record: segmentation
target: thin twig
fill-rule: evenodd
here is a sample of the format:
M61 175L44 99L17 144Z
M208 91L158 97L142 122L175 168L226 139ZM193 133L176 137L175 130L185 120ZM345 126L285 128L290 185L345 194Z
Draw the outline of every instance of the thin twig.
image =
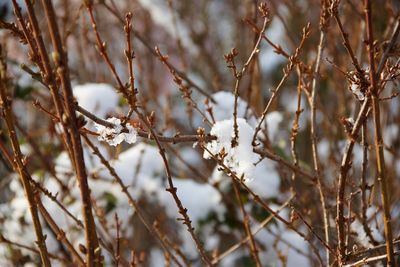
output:
M388 179L386 171L384 155L384 143L382 135L382 130L380 120L379 90L377 86L375 67L374 48L374 44L371 13L372 13L370 0L364 0L365 15L368 41L368 51L370 68L369 75L370 73L371 88L373 111L375 135L375 144L378 178L381 185L381 196L384 213L384 227L386 242L387 264L389 266L395 266L397 265L394 258L394 254L390 208L388 185Z
M256 243L251 231L250 224L249 216L246 211L244 207L243 201L239 190L239 186L237 180L236 182L232 176L232 182L235 193L243 218L243 223L247 237L248 237L250 242L248 243L249 247L250 253L255 261L257 267L261 267L262 265L260 260Z
M322 0L321 4L320 27L320 37L318 46L318 50L315 63L312 83L311 94L309 101L311 110L310 117L310 125L311 139L312 153L314 169L316 176L317 187L319 194L321 204L323 221L325 238L325 242L329 245L330 241L329 236L330 222L329 224L328 211L321 177L322 175L320 165L319 155L318 150L318 142L316 130L316 97L319 89L321 60L323 56L324 49L326 40L326 27L323 21L327 19L322 15L327 12L327 7ZM330 263L330 252L327 248L326 253L326 263L328 267Z
M216 264L219 262L225 257L233 252L241 246L250 241L250 237L248 235L247 237L243 239L239 242L232 246L212 260L212 264ZM259 232L273 219L274 219L274 215L272 214L271 214L260 223L251 233L254 236ZM278 213L284 209L293 199L295 195L292 195L289 199L276 210L276 213Z
M78 123L76 115L71 83L69 73L67 54L63 47L56 20L56 16L53 5L51 0L42 0L42 5L44 9L51 38L54 49L54 60L56 65L58 77L60 78L61 87L64 95L64 102L66 118L61 117L63 122L66 121L65 125L68 125L68 133L71 139L74 162L78 182L80 189L85 228L85 236L87 248L87 266L101 266L101 252L96 231L96 226L93 218L91 200L84 159L83 156L83 150L80 137Z
M45 242L46 238L43 232L38 213L37 205L34 198L34 190L31 185L27 176L27 172L25 164L23 161L23 154L22 154L16 133L16 129L14 119L11 103L11 99L7 95L6 91L7 77L6 71L7 71L6 65L4 60L2 47L0 44L0 105L2 108L2 115L6 123L9 137L11 142L14 155L15 164L17 167L18 171L24 190L27 201L29 205L29 209L32 218L33 224L37 239L37 244L39 248L42 264L47 267L51 266L49 256Z
M194 231L194 228L190 219L187 213L187 209L185 208L177 195L177 189L174 185L171 174L169 165L165 153L165 149L163 148L154 131L147 119L139 110L135 109L135 112L145 124L149 131L153 137L159 149L159 152L163 160L167 177L168 185L169 186L166 190L171 194L175 202L180 214L182 215L182 218L179 218L186 227L193 240L195 243L197 249L200 254L203 261L208 266L213 266L208 256L207 256L203 246Z
M294 54L289 58L289 62L285 69L284 70L284 75L281 80L277 86L273 91L271 96L263 111L258 123L255 129L253 136L253 145L256 145L256 142L257 136L262 127L262 125L270 108L273 101L276 97L286 79L288 78L295 65L298 64L298 58L300 54L302 48L304 44L306 39L309 35L310 31L310 24L308 23L303 29L301 41L299 45L296 49Z

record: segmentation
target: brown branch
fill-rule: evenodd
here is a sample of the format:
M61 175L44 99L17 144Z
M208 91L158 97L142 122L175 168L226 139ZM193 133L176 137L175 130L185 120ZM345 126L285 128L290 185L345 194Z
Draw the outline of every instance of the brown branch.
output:
M293 163L294 166L298 167L298 161L297 146L297 142L296 144L298 134L299 126L299 122L300 116L303 111L303 109L301 109L301 96L302 88L301 75L302 75L301 71L299 67L297 67L298 80L297 87L297 109L296 109L292 125L291 130L290 138L291 152ZM290 187L292 194L295 194L294 183L295 185L296 176L296 172L293 172Z
M15 0L13 0L14 13L22 29L22 31L27 41L30 51L29 58L37 65L41 72L42 73L34 76L31 72L32 78L37 79L49 89L59 117L62 117L64 111L63 110L62 102L58 96L58 86L53 72L51 68L50 63L38 24L31 1L26 1L27 10L30 21L30 25L28 28L28 23L24 20L19 6ZM62 125L64 130L62 134L63 142L71 159L72 157L72 153L70 149L71 145L69 137L66 133L66 126L63 122ZM27 67L23 64L21 68Z
M167 62L169 68L174 70L189 86L193 88L197 91L202 95L208 98L214 103L216 103L214 99L206 90L202 88L190 79L184 72L179 70L171 64ZM140 33L136 30L132 28L133 37L137 39L153 56L158 57L158 56L155 50L154 51L154 46L150 45L149 41ZM99 4L101 4L114 16L119 20L121 24L125 23L123 18L121 18L119 14L114 10L104 1Z
M337 202L337 213L336 218L338 241L338 252L339 262L342 262L346 251L345 244L345 228L344 205L345 192L347 177L348 173L351 167L351 161L353 149L361 127L366 119L368 114L370 101L370 98L367 94L367 97L364 101L362 105L349 137L342 160L340 168L340 172L338 181Z
M309 182L315 182L316 178L314 175L309 173L305 171L301 168L287 161L278 155L269 150L265 149L254 148L253 151L258 154L263 158L267 158L276 162L279 164L281 164L297 174L309 179Z
M100 54L103 58L109 68L115 79L118 85L118 91L121 93L131 106L133 106L133 96L132 92L128 92L126 87L123 83L120 77L117 72L115 67L110 58L107 52L106 46L106 42L103 41L97 29L97 25L93 12L93 5L92 1L85 1L85 3L89 16L93 30L94 31L97 44L97 48Z
M83 137L86 143L97 157L99 158L101 162L106 168L110 174L115 180L119 185L121 187L121 191L124 193L128 200L129 205L133 208L138 215L139 218L148 231L154 236L158 238L158 240L165 251L167 251L178 266L182 267L182 266L175 256L171 252L169 248L165 243L163 239L151 225L152 224L148 223L143 212L140 208L138 203L131 195L128 190L128 186L125 185L120 177L107 159L102 155L100 151L90 140L84 133Z
M115 253L114 257L116 261L115 263L116 267L120 266L119 265L119 262L121 258L120 243L120 228L121 224L119 220L118 215L116 212L114 218L115 218L116 232L116 246Z
M166 66L173 77L174 82L178 87L182 94L182 98L184 98L189 108L193 108L202 116L204 121L205 121L211 126L212 124L204 113L198 106L196 102L192 99L191 94L192 93L188 86L186 86L183 82L183 78L182 78L180 73L175 70L169 62L168 60L168 56L162 54L159 49L160 48L156 47L155 51L160 61Z
M236 182L232 176L232 182L234 190L243 218L243 223L247 237L249 238L249 244L248 242L250 253L254 259L257 267L261 267L262 265L260 260L256 243L253 235L251 231L250 224L249 216L246 211L244 207L243 201L239 189L239 185L237 181Z
M11 100L6 93L7 89L6 86L7 82L6 65L3 56L2 46L0 46L0 105L2 108L2 116L6 123L9 137L11 142L14 155L15 164L17 168L24 190L29 207L37 240L37 244L39 248L42 264L47 267L52 265L51 264L45 241L46 238L43 232L38 213L37 205L34 198L34 190L31 185L27 176L27 172L25 164L23 161L23 155L21 151L16 132L13 113L11 105Z
M252 197L255 202L257 203L264 209L268 212L274 215L276 219L277 219L281 222L287 227L292 230L306 241L309 243L310 247L319 259L320 257L318 251L314 244L310 242L309 238L305 237L307 236L301 232L294 227L293 224L285 219L276 212L269 207L267 203L263 200L255 193L244 183L243 179L241 179L215 155L203 145L200 146L221 166L223 171L229 176L233 178L240 183L241 187L245 189ZM331 249L325 242L321 242L326 248ZM315 232L310 232L313 233Z
M39 183L32 178L28 172L26 172L26 174L30 182L35 188L36 189L40 191L48 198L52 201L56 203L56 205L60 207L62 210L68 216L75 222L78 227L84 228L83 223L70 212L57 198L57 194L53 194ZM15 161L2 142L0 142L0 150L5 157L7 161L7 162L15 172L19 172L16 164Z
M125 24L124 29L126 38L127 46L126 50L123 52L125 52L125 56L127 60L128 65L129 79L130 93L132 96L132 105L135 106L136 104L137 99L136 98L137 90L135 87L135 77L133 69L133 59L135 58L135 54L133 50L132 49L131 39L132 23L131 24L132 17L132 13L129 12L125 17ZM129 118L129 116L126 117Z
M67 238L65 233L57 224L51 216L43 205L38 194L35 197L37 205L43 217L49 225L56 235L58 241L59 240L65 246L68 251L72 256L74 260L74 263L81 267L85 266L85 262L84 261Z
M191 265L189 261L177 244L175 244L170 240L168 238L165 234L161 231L159 223L156 220L153 224L153 227L156 232L161 238L166 245L174 249L175 253L182 259L185 265L186 266L190 267ZM166 254L165 251L164 254Z
M330 11L336 22L339 28L342 37L343 43L352 61L353 65L356 69L359 74L363 74L364 72L360 66L351 46L348 38L348 34L344 29L342 22L339 15L338 11L340 0L333 0L330 9ZM364 75L360 75L361 78Z
M233 127L234 131L234 136L232 140L232 147L237 146L239 135L238 137L239 132L238 128L237 119L238 100L239 94L239 86L242 79L250 64L253 60L259 53L259 47L262 40L262 37L267 27L269 21L270 21L268 16L269 11L266 3L264 2L259 5L258 9L259 9L263 18L263 24L258 36L257 40L248 58L244 64L240 72L236 72L236 69L234 64L234 60L235 54L233 53L235 50L229 55L232 57L226 57L227 59L232 58L232 62L234 69L234 75L236 79L235 83L234 92L234 108L233 113L234 123Z
M27 44L28 41L27 40L25 37L24 33L19 29L15 23L10 23L6 22L1 19L0 20L0 29L5 29L9 30L12 34L13 35L17 37L20 41L21 43L26 44Z
M382 56L377 69L376 73L376 77L380 77L381 72L382 72L387 60L389 57L390 53L396 44L397 39L400 32L400 16L398 16L396 23L396 25L391 38L389 44L386 48L383 55Z
M329 237L329 233L330 225L328 216L328 210L325 197L321 175L322 175L320 165L318 150L318 142L316 130L317 127L316 122L316 97L318 92L320 79L320 68L326 41L326 29L324 25L326 23L326 19L323 14L327 12L326 8L327 8L323 1L321 1L320 30L320 36L317 53L316 60L314 68L311 92L311 94L309 98L309 102L311 111L310 116L310 132L311 138L312 154L314 169L316 176L316 183L319 194L321 204L323 223L324 227L325 241L329 246L330 241ZM330 263L330 252L327 248L326 255L327 267Z
M285 69L284 70L284 75L281 80L277 86L273 91L271 96L268 102L263 111L255 130L253 137L253 145L256 145L256 142L257 136L262 127L262 123L263 123L269 110L274 99L275 99L283 84L289 76L294 67L294 66L298 64L298 58L300 55L301 50L304 45L306 39L309 35L310 31L310 24L308 23L303 29L301 41L299 45L296 49L294 54L289 58L289 62Z
M39 146L32 136L29 134L27 132L20 124L17 119L15 121L16 127L26 139L29 144L32 148L34 152L35 156L37 156L39 160L48 172L50 173L60 186L62 191L67 191L68 189L67 185L64 184L58 176L55 170L55 168L54 164L50 161L48 159L43 153Z
M262 33L262 37L270 46L274 48L274 52L279 55L281 55L287 59L289 59L290 55L278 44L273 43L265 34L266 33ZM248 19L244 19L244 22L250 25L255 33L258 34L262 31L257 27L257 26L255 23Z
M101 253L94 220L92 212L92 208L89 188L83 155L83 150L80 137L73 96L69 74L68 61L67 55L63 47L56 20L56 16L53 5L51 0L42 0L42 4L44 9L51 38L54 49L54 59L57 70L57 75L59 76L64 97L64 103L66 114L65 120L61 117L63 122L68 126L68 133L71 139L74 162L78 182L80 189L85 228L85 236L87 248L87 265L91 267L94 266L100 266L101 262Z
M376 159L377 163L378 179L381 185L381 197L384 213L384 227L386 242L387 266L395 266L397 265L394 258L394 251L392 237L392 229L388 185L388 178L386 172L384 154L384 144L380 119L379 90L377 86L375 67L374 50L374 44L371 13L372 13L370 0L364 0L364 4L368 44L368 52L370 68L369 74L370 74L372 100L374 123Z
M367 141L367 122L364 122L361 130L362 138L361 142L363 146L363 155L361 175L361 181L360 185L361 195L361 220L363 227L364 231L368 237L370 241L371 244L375 245L379 244L378 243L375 239L372 234L372 231L368 224L367 210L368 206L367 201L367 191L369 191L369 187L366 180L368 163L368 149L369 145Z
M382 261L388 258L389 256L386 254L382 255L369 257L366 257L358 261L348 264L344 265L344 267L353 267L364 266L375 262ZM393 256L398 255L400 255L400 250L398 250L393 252ZM392 266L388 264L387 266Z
M247 236L247 237L243 239L239 242L232 246L228 249L213 259L211 263L216 264L222 260L222 259L230 254L243 245L250 241L250 236ZM250 233L254 236L260 231L273 219L274 219L274 215L272 214L266 218L257 226L255 230ZM286 207L293 200L294 196L294 195L291 197L275 211L278 213Z
M191 221L187 213L187 209L185 208L177 195L177 189L174 185L168 162L165 153L165 149L163 148L154 131L147 119L139 110L135 109L135 112L144 123L153 137L159 149L159 152L163 160L167 177L168 185L169 186L166 190L171 194L175 202L180 214L182 215L182 218L179 218L186 227L193 240L200 255L204 263L208 266L213 266L205 251L203 246L198 238L194 232L194 228L191 223Z
M2 243L6 244L20 248L25 249L29 251L33 252L40 255L40 251L32 247L22 244L18 242L12 241L6 238L2 235L0 233L0 243ZM69 266L73 263L68 260L58 256L51 253L49 253L49 257L53 259L57 260Z
M328 252L329 253L335 255L334 249L330 248L329 244L318 235L314 229L304 218L301 214L301 213L296 210L293 205L290 205L290 206L295 213L296 215L296 217L298 217L314 236L318 239L320 243L322 243Z

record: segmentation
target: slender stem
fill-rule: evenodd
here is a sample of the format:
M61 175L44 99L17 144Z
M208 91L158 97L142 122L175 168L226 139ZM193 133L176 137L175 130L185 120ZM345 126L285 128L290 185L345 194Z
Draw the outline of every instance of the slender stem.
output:
M74 260L74 263L76 263L81 267L85 266L85 265L84 261L76 250L71 243L67 238L65 233L57 224L43 205L43 204L40 199L40 195L35 195L36 202L41 213L44 218L56 235L58 240L60 240L64 245L68 251L72 256Z
M320 257L318 251L315 246L315 245L311 243L309 238L304 234L295 228L293 224L289 221L285 219L272 209L268 205L265 201L261 199L259 195L258 195L253 191L244 183L243 179L241 179L229 168L224 164L222 160L215 155L206 147L203 144L202 147L217 163L221 166L223 170L228 176L232 176L236 181L238 181L242 188L243 188L252 196L253 200L257 203L264 209L270 213L272 213L275 217L277 219L281 222L287 227L295 232L301 237L305 240L309 242L311 248L317 256L318 258ZM333 255L334 251L326 244L324 240L322 240L318 235L317 238L325 248L328 248ZM315 236L317 234L313 231L310 232Z
M84 133L83 137L86 143L97 157L99 158L101 162L107 169L110 174L115 180L119 185L123 193L127 197L129 205L134 209L142 223L151 234L158 238L159 241L164 250L171 255L171 257L179 267L182 267L181 263L177 259L168 246L166 241L158 233L155 227L147 221L144 213L140 207L138 202L133 198L131 194L128 190L128 186L124 184L123 180L121 178L117 173L115 169L111 166L110 162L103 156L98 148L92 143L88 137Z
M253 60L259 53L259 47L262 40L262 38L267 27L269 20L267 10L264 2L263 4L261 4L259 9L261 10L263 18L264 18L262 27L258 34L258 37L250 55L239 73L235 73L235 78L236 78L234 90L234 108L233 113L234 123L233 128L234 126L234 136L232 145L233 144L237 144L239 131L238 132L237 115L238 117L237 111L238 107L239 87L240 83L242 79L250 64Z
M168 161L165 154L165 150L162 146L149 122L148 122L146 117L137 109L135 109L135 112L145 124L148 129L150 133L153 137L159 149L159 153L161 156L164 164L167 177L168 186L169 186L166 190L171 194L182 217L180 219L184 225L186 225L187 230L191 236L204 263L208 266L213 266L213 265L208 257L204 248L199 239L196 235L190 219L187 213L187 209L183 205L177 195L177 189L174 185Z
M375 245L379 244L378 243L375 239L372 234L372 231L368 224L367 210L368 206L367 199L367 192L369 189L367 182L367 178L368 156L368 149L369 145L367 139L367 122L364 122L362 126L362 140L361 142L363 146L363 158L361 176L360 191L361 189L361 220L363 227L364 231L368 237L370 241L371 244Z
M297 107L292 125L290 138L291 144L291 153L293 161L293 165L297 167L298 167L299 162L297 150L297 138L299 131L299 122L300 116L303 110L301 107L302 91L302 78L301 80L302 73L299 67L297 67L298 80L297 89ZM295 189L294 187L296 179L297 173L293 170L291 180L290 189L293 195L294 193L295 195Z
M1 243L16 247L20 249L24 249L40 255L40 251L30 246L14 241L10 240L6 238L0 234L0 243ZM70 261L66 259L61 257L58 255L49 253L49 257L52 259L59 261L59 262L65 264L61 266L71 266L73 263Z
M85 236L87 248L87 266L101 266L101 253L94 220L92 212L92 207L89 188L83 155L83 151L75 109L74 100L70 80L67 54L63 47L56 20L56 16L53 5L51 0L42 0L42 4L44 9L51 38L54 49L54 58L57 69L57 73L60 79L64 98L64 103L66 114L65 121L68 126L68 130L71 140L74 159L74 163L80 190L82 202L85 228ZM64 117L60 119L64 121Z
M369 106L371 101L369 96L367 96L362 105L347 142L344 154L341 163L338 183L337 200L337 213L336 218L338 241L338 250L337 252L339 260L340 265L344 259L346 249L345 246L345 227L344 206L344 202L347 177L349 171L351 167L351 162L353 149L361 127L366 119L369 110Z
M350 44L350 42L348 38L348 33L345 31L342 23L338 13L338 6L340 2L339 0L335 0L332 4L331 11L332 9L332 14L336 21L342 36L343 44L345 47L352 61L353 66L355 67L358 73L362 74L363 72L362 68L361 68L353 50Z
M235 178L232 178L233 187L235 192L235 194L239 203L240 208L243 218L243 222L246 234L249 239L249 247L250 253L253 257L255 261L257 267L261 267L262 265L258 254L258 250L255 242L254 237L251 231L249 217L244 207L243 201L240 194L238 182L233 179Z
M284 75L281 80L277 86L273 91L271 96L263 111L258 123L255 129L253 136L253 145L257 144L256 143L257 136L262 127L262 125L266 117L270 107L275 98L282 87L283 84L286 80L296 64L298 64L298 58L303 47L306 39L308 36L310 32L310 24L308 24L303 28L302 37L301 41L299 45L296 49L293 55L289 57L289 62L285 69L284 70Z
M382 255L369 257L364 258L356 262L349 264L344 265L344 267L355 267L364 266L376 262L381 261L388 257L390 257L386 254ZM392 254L396 255L400 255L400 251L396 251ZM391 265L386 265L389 266Z
M381 196L384 213L384 226L386 242L387 262L387 266L397 266L394 257L394 253L392 231L388 185L388 179L385 168L384 149L384 144L380 119L379 90L377 86L374 55L374 44L371 13L371 4L369 0L364 0L365 13L369 54L370 72L371 89L374 121L375 143L376 159L377 163L378 179L381 185Z
M330 225L329 221L328 216L327 206L322 183L321 178L321 174L319 158L318 149L317 145L318 143L316 131L316 97L319 84L320 76L320 69L321 61L325 44L325 40L326 36L325 32L321 27L320 34L320 38L318 48L317 56L314 71L314 75L312 83L312 88L310 100L311 111L310 118L312 154L313 158L314 170L316 174L317 180L317 186L320 198L322 211L324 228L325 240L326 243L329 244L329 233ZM330 253L328 249L326 251L326 263L329 267L330 259Z
M389 44L385 50L383 56L382 56L380 61L376 72L376 77L379 77L383 69L391 51L396 44L397 39L400 32L400 15L397 19L395 28L394 30Z
M235 244L212 260L212 264L216 264L224 258L233 252L241 246L246 243L250 241L250 236L248 236L236 244ZM254 236L260 231L275 217L274 214L271 214L260 223L251 233ZM294 195L290 198L276 210L277 214L287 206L288 206L293 199Z
M23 17L19 6L16 0L13 0L14 12L22 29L31 51L32 59L37 65L41 71L37 78L41 77L41 81L50 91L58 116L61 118L64 112L64 108L58 93L57 85L55 76L50 64L50 60L46 50L35 12L31 1L25 0L26 5L29 18L31 31L28 30L28 26ZM61 122L64 130L62 134L63 140L66 145L66 149L72 161L73 161L72 153L70 149L71 145L70 137L66 133L66 124Z
M46 238L43 232L38 213L37 205L34 198L34 190L29 181L25 164L23 161L23 157L16 133L16 129L13 116L10 98L6 94L6 86L7 82L6 71L6 66L2 56L0 62L0 105L3 111L2 114L6 123L14 154L14 159L24 190L28 203L37 239L37 244L39 248L42 263L46 267L51 266L51 264L45 241ZM0 45L0 57L2 53L2 48Z

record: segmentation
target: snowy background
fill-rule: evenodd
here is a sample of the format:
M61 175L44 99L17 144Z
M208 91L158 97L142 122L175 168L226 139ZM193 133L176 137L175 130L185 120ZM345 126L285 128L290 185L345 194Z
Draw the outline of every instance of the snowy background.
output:
M246 243L224 254L246 237L243 216L232 181L237 178L295 228L297 233L261 206L243 187L239 188L239 195L250 224L263 266L318 266L325 261L326 250L316 236L324 237L319 194L315 183L304 175L297 175L293 181L293 171L288 165L294 166L292 141L295 112L300 109L296 141L297 167L314 177L310 132L310 104L308 100L319 35L319 1L270 1L270 20L265 32L268 39L292 55L301 39L301 29L310 21L311 32L301 53L301 63L294 68L262 122L262 111L282 78L288 61L263 39L250 73L243 76L237 100L237 117L233 117L235 102L235 80L223 57L235 46L239 53L234 62L241 68L253 49L256 35L244 18L261 27L263 20L251 1L209 1L139 0L132 1L95 1L94 10L99 32L107 44L107 50L122 80L128 81L129 75L123 49L127 48L121 20L129 10L133 15L133 28L145 42L133 37L135 83L141 108L146 115L154 114L155 132L161 136L197 135L198 127L216 138L208 142L163 143L177 193L207 254L219 266L256 266ZM119 93L112 74L96 49L96 42L86 10L79 1L53 1L59 16L59 24L68 52L74 96L78 104L98 117L114 124L113 129L86 118L84 128L92 133L89 138L116 173L150 224L157 224L160 231L185 257L177 259L184 265L203 266L198 250L186 228L177 218L182 217L170 193L163 159L155 142L138 134L148 130L135 114L126 122L122 122L129 109L126 99ZM27 48L6 30L0 30L1 41L6 43L9 73L14 91L13 111L23 131L18 132L21 146L30 174L76 218L70 216L45 194L40 195L43 205L76 249L85 242L84 231L76 220L82 220L80 194L70 157L61 142L61 126L31 104L36 99L48 110L53 110L50 95L47 89L19 68L22 62L36 72L38 68L27 58ZM338 173L347 138L341 117L351 122L357 114L364 96L353 79L346 77L325 59L330 59L347 72L353 69L340 40L339 34L332 23L322 64L316 114L318 154L328 210L332 248L335 249L336 190ZM121 266L127 266L133 251L141 266L167 266L168 258L154 235L148 231L115 178L87 144L82 140L98 235L104 243L102 250L106 267L115 265L116 213L120 221ZM0 233L4 242L0 242L0 266L41 266L38 254L21 246L35 247L36 238L24 192L17 174L8 167L6 160L2 159L0 190ZM352 208L350 215L353 219L349 227L349 250L360 250L384 242L382 211L379 197L372 197L366 216L373 237L368 236L362 223L360 184L363 146L356 142L347 192ZM382 120L386 160L391 181L392 217L400 215L398 178L400 173L399 105L397 97L382 103ZM189 100L183 97L170 72L151 51L157 45L171 64L181 71L195 84L207 92L207 97L185 81L191 92ZM65 249L53 231L42 221L49 253L68 260ZM2 20L16 22L11 10L11 1L1 4ZM347 16L362 10L361 4L343 4L343 13ZM376 171L375 164L367 169L367 184L374 185ZM383 98L397 91L395 77L387 84ZM362 52L362 36L352 34L350 42ZM40 3L34 4L42 27L46 24ZM275 155L274 160L255 152L255 148L262 148ZM314 233L293 213L294 208L313 228ZM355 34L359 29L359 24L350 22L345 25ZM400 232L400 223L394 219L393 231L395 238ZM374 162L374 147L369 146L369 162ZM368 143L373 143L373 126L369 126ZM52 259L53 266L69 266L60 260ZM237 145L233 145L235 123L238 128ZM258 145L254 146L253 137L259 124L261 129L256 136ZM379 41L385 40L382 30L376 34ZM6 141L6 134L1 131L1 139ZM302 92L298 96L299 80ZM49 38L48 33L43 31L44 38ZM377 12L391 12L388 8Z

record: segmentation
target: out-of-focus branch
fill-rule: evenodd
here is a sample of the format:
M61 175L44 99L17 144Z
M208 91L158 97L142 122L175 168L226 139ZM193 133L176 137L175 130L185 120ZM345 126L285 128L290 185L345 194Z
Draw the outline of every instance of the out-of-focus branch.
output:
M38 213L37 205L34 198L34 189L31 185L27 176L27 172L26 167L23 161L23 155L21 151L16 132L13 113L11 105L11 100L7 93L7 71L5 62L3 55L2 47L0 44L0 106L3 110L1 115L6 123L9 137L11 142L14 155L14 160L22 183L29 207L37 240L37 244L39 248L42 264L47 267L51 266L49 256L45 242L46 238L43 232Z
M387 266L395 266L397 265L394 258L394 254L391 216L390 211L390 206L388 186L388 179L386 171L384 153L384 141L382 135L382 131L380 119L379 91L375 68L374 45L373 30L371 14L372 13L371 6L371 2L368 0L364 0L365 17L366 21L369 63L370 67L369 75L371 83L370 90L372 97L375 137L375 146L377 166L378 176L378 180L380 181L381 189L381 197L384 214L384 227L386 242Z

